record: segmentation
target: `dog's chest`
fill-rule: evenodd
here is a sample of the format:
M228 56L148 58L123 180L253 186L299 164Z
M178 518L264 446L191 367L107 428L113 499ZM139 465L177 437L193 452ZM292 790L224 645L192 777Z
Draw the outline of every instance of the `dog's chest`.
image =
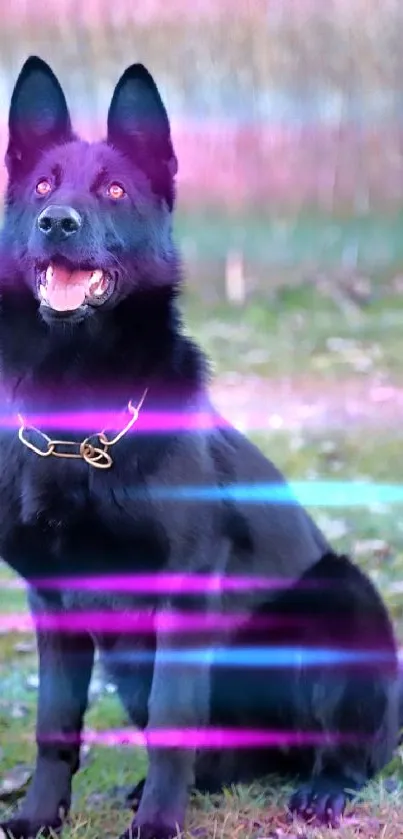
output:
M132 594L113 594L101 591L95 592L66 591L61 593L61 607L60 620L62 625L67 625L72 629L88 632L93 638L98 650L107 650L121 638L126 645L135 645L144 644L155 635L155 621L156 603L150 597L141 599Z
M85 613L89 614L104 611L112 614L125 613L130 613L135 614L146 609L151 609L150 598L141 598L133 593L116 593L106 590L93 591L73 590L66 590L61 592L61 597L62 607L65 612L70 612Z
M150 593L141 595L134 592L128 593L105 591L82 591L66 590L60 592L60 598L64 612L72 612L82 614L87 614L105 612L113 614L124 614L139 615L143 613L150 612L154 609L158 598Z

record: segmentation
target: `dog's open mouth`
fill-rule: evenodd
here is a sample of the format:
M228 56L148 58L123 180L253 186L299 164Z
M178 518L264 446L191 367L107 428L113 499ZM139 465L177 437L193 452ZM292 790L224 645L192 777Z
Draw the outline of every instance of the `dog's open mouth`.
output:
M111 274L101 269L94 270L90 269L74 268L66 264L51 262L47 267L43 267L38 272L38 291L42 302L56 312L73 312L86 305L100 305L108 300L114 288L114 280Z

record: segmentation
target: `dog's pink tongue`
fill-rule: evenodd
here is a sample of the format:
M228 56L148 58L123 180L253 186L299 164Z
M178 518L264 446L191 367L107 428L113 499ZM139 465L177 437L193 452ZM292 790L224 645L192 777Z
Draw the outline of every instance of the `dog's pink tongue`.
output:
M61 266L51 265L48 269L46 275L46 295L48 302L52 308L58 311L72 311L77 309L84 303L92 272L79 270L71 271Z

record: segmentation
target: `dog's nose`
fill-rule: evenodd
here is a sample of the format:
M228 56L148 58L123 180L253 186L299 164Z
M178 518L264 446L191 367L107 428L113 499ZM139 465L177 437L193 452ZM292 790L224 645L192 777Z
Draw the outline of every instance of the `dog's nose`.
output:
M82 217L74 208L67 206L50 205L40 213L37 222L39 230L48 238L54 241L61 241L66 239L76 233L80 229L82 222Z

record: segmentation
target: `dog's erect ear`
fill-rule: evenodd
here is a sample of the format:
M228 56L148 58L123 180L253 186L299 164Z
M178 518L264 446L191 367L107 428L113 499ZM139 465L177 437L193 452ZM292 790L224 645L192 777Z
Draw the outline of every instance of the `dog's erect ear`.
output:
M24 64L16 83L12 96L9 117L9 142L6 157L6 164L9 171L19 168L26 171L34 166L41 152L58 143L67 141L73 137L69 113L63 91L56 77L48 65L38 57L32 55Z
M116 86L108 113L108 142L128 155L143 169L150 179L155 191L165 197L172 206L173 200L173 179L177 171L177 161L172 144L170 126L167 113L153 78L142 64L133 64L125 72Z

